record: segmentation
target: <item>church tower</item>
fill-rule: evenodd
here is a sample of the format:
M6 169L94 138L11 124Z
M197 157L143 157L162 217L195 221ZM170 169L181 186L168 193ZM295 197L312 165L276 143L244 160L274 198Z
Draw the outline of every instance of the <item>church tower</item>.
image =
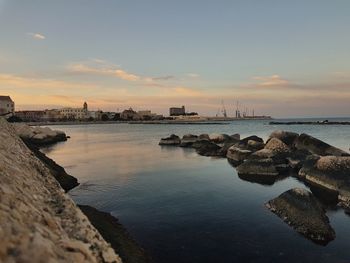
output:
M84 102L83 107L84 111L87 112L88 111L88 107L87 102Z

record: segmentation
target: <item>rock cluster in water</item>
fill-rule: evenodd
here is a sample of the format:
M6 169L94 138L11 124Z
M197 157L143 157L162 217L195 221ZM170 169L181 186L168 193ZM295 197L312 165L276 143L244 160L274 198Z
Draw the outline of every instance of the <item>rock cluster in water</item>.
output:
M350 208L350 154L309 135L279 130L272 133L265 143L262 138L254 135L241 139L239 135L215 134L211 135L203 134L198 136L189 134L182 137L173 134L169 137L160 140L159 145L168 145L194 148L198 154L205 156L224 157L236 168L239 177L244 180L266 184L272 184L277 180L290 176L294 176L303 181L318 193L328 193L343 207ZM321 205L313 193L298 189L291 189L278 197L268 202L266 206L299 232L316 242L324 244L334 239L335 234Z

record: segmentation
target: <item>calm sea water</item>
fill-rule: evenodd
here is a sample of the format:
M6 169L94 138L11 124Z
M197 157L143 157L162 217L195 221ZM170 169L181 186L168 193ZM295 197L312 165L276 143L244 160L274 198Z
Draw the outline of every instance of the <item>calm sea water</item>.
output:
M158 146L159 139L172 133L180 135L188 133L198 134L203 133L240 133L242 137L255 134L266 139L272 130L279 129L308 133L342 149L348 150L350 142L350 126L269 126L266 121L238 121L225 125L141 125L119 124L63 126L56 126L52 128L63 130L72 137L68 141L44 150L52 158L66 168L68 172L79 179L81 185L70 192L77 203L91 205L101 210L109 212L116 216L138 242L146 249L157 263L178 262L340 262L350 262L350 218L341 210L329 209L327 213L337 236L335 240L324 246L316 245L297 233L279 218L264 207L264 203L293 187L306 187L294 178L287 178L268 186L242 180L226 160L199 156L191 149L164 147Z

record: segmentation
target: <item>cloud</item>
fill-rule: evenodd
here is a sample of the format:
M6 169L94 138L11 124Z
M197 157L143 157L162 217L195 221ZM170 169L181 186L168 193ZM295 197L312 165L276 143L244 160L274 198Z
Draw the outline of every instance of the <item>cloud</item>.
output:
M138 74L128 72L120 67L119 65L113 64L101 59L90 59L90 60L77 63L70 64L67 68L70 73L79 74L85 74L102 75L115 77L119 78L123 80L135 82L138 81L142 84L142 83L148 86L152 86L159 87L163 84L157 84L158 81L165 81L175 79L175 76L170 75L154 77L146 76L142 76Z
M38 33L28 33L28 35L32 37L34 39L41 40L45 40L46 38L46 36L42 34Z
M258 81L257 85L263 87L268 87L281 86L285 86L289 85L289 81L280 77L280 76L276 74L274 75L265 77L263 76L259 76L253 77L253 79Z
M187 73L186 76L192 78L198 78L201 76L199 74L193 73Z

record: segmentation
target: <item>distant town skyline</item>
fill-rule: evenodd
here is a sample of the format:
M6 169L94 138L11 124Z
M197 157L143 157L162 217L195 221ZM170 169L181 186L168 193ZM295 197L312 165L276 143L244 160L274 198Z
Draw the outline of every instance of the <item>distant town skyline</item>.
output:
M169 107L186 105L186 109L203 115L214 116L222 106L222 99L229 115L233 115L237 102L261 115L270 115L274 117L311 117L350 116L350 34L348 34L350 22L350 1L342 0L278 1L274 0L228 1L172 1L152 0L148 1L88 0L33 1L0 0L0 95L9 96L16 102L16 110L43 109L80 106L86 100L91 109L109 111L132 107L138 110L150 110L162 114L168 114Z

